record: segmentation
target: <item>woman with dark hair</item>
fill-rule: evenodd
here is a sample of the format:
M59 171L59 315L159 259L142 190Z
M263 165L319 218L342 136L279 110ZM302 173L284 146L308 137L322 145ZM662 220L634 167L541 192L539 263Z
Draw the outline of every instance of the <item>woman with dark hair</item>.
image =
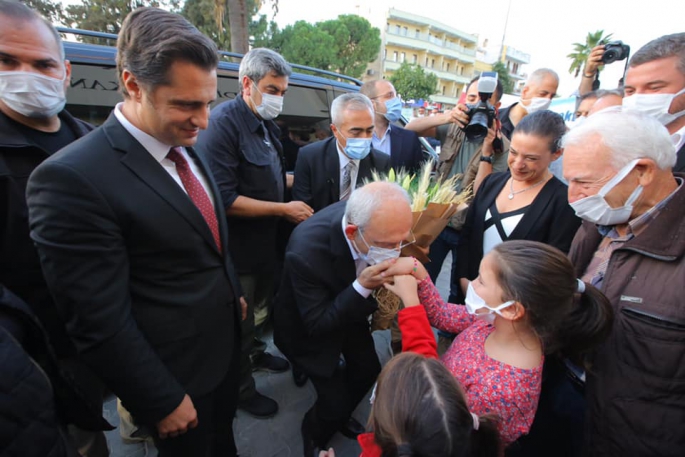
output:
M484 179L469 209L459 244L457 273L464 293L469 280L476 278L481 260L493 247L506 240L523 239L543 242L559 249L564 252L568 252L574 235L581 222L568 203L567 187L549 171L550 164L561 156L560 141L567 129L561 116L548 110L543 110L528 115L519 122L512 135L508 159L509 171L491 174Z
M385 274L393 277L393 282L384 286L401 298L406 308L399 313L400 328L403 333L403 351L418 350L428 356L426 334L430 334L429 324L441 330L458 334L454 342L440 360L465 389L471 411L478 415L496 414L503 445L507 446L529 432L537 407L541 389L544 356L562 354L581 364L584 355L602 341L611 329L612 309L607 299L598 289L575 278L573 266L563 252L543 243L516 239L497 245L482 260L478 277L469 284L464 306L444 302L421 264L413 258L399 258Z

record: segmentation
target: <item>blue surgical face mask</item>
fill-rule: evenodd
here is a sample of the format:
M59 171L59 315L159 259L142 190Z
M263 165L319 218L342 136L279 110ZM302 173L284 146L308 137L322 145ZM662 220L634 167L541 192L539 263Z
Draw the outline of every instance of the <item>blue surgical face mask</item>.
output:
M395 97L386 101L385 104L386 111L384 115L387 120L391 122L395 122L400 119L402 112L402 101L397 97Z
M372 140L369 138L348 138L343 135L338 130L338 132L346 141L346 145L344 148L344 152L350 159L355 160L361 160L365 158L370 153L371 149L371 144Z

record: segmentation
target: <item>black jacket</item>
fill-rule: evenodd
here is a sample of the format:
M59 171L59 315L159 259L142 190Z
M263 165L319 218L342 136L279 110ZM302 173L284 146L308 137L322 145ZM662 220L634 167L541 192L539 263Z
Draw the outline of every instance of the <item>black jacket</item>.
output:
M82 358L119 398L139 422L153 424L173 412L186 393L192 397L211 393L229 374L229 368L236 349L235 338L239 330L238 298L240 289L229 255L218 250L205 219L185 192L141 144L111 115L101 127L43 162L32 174L27 189L31 235L38 248L44 273L59 309L67 318L67 329ZM222 246L228 244L228 234L219 191L204 161L187 149L205 175L214 198Z
M0 282L27 303L38 317L48 332L55 349L61 357L73 355L74 350L65 333L63 321L57 313L43 276L37 253L29 234L28 212L25 195L27 182L30 174L36 167L56 151L46 151L35 145L31 140L15 129L11 122L4 114L0 112ZM73 117L65 110L58 115L77 137L81 137L93 130L93 126Z
M575 234L581 222L568 203L567 186L553 176L543 187L508 238L510 240L518 239L543 242L559 249L564 252L568 252ZM510 171L488 175L484 180L469 208L465 224L462 230L458 248L458 279L463 277L473 280L478 276L479 266L483 256L483 247L485 215L510 177Z
M292 192L293 200L303 201L312 207L314 211L318 211L333 203L338 202L340 198L340 161L337 149L335 136L309 145L300 149L295 169L294 182ZM376 170L381 173L388 173L392 162L388 155L376 150L372 149L368 156L360 161L356 183L357 187L363 184L364 179L370 179L372 170Z
M0 367L2 367L0 379L0 456L40 457L77 456L76 452L65 437L65 427L67 423L75 423L83 428L94 430L113 428L102 419L100 406L88 403L75 385L60 371L44 330L29 308L23 301L0 284Z
M412 173L418 172L424 160L423 153L419 139L415 132L402 128L396 125L392 125L390 130L391 148L391 167L395 170L405 169Z
M342 229L342 219L347 202L339 202L324 209L297 226L292 235L286 253L282 281L274 308L274 342L293 363L311 375L330 378L337 366L343 347L358 346L361 351L374 344L364 345L362 339L371 339L368 316L378 308L374 298L363 298L353 287L356 276L356 267Z

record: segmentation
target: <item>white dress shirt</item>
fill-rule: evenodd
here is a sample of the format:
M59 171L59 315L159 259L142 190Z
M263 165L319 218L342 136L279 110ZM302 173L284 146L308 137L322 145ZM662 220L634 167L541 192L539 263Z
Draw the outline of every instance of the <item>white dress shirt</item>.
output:
M378 138L374 129L372 137L372 144L373 148L378 150L388 155L391 155L391 136L390 138L391 125L389 125L385 132L384 136L382 138Z
M115 107L114 114L123 127L142 145L163 168L174 180L187 195L187 192L176 169L176 164L166 157L170 150L174 146L166 145L150 135L144 132L135 126L126 118L121 110L123 103L118 103ZM202 185L210 200L214 208L216 208L214 196L209 186L206 178L196 164L194 159L190 157L184 147L178 147L181 153L188 163L192 172Z

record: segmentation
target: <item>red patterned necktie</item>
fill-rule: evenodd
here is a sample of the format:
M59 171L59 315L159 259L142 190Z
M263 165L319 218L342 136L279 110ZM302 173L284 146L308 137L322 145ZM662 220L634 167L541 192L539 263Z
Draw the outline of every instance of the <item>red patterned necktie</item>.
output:
M177 171L183 185L192 201L200 211L210 229L216 244L221 253L222 247L219 232L217 217L210 199L202 185L195 175L193 174L187 161L178 148L172 148L167 155L168 159L175 163Z

